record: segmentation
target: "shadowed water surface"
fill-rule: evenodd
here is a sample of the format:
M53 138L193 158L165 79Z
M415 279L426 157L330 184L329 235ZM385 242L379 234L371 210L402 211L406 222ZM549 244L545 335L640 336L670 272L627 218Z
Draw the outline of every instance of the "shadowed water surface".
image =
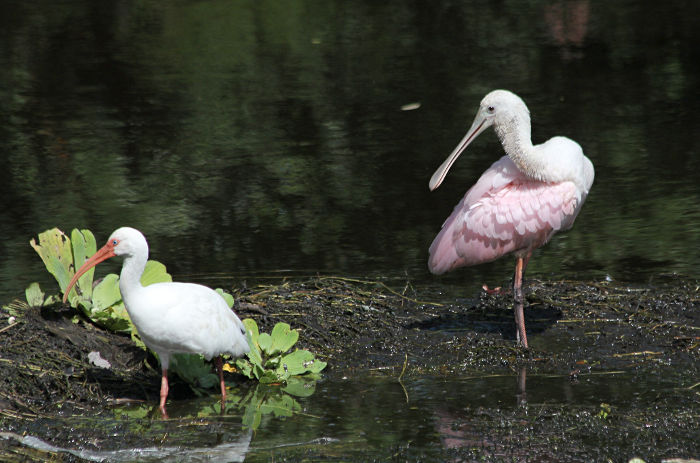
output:
M694 395L670 370L666 375L648 375L637 373L618 373L583 375L572 381L569 376L527 375L524 369L519 376L505 375L442 378L428 377L409 378L402 383L384 376L321 381L311 397L297 399L298 410L286 417L276 416L276 411L266 410L255 432L241 424L240 416L250 404L230 407L224 416L217 415L218 403L214 397L170 404L170 421L151 421L147 414L158 415L158 408L150 406L125 406L95 420L77 418L35 423L43 435L55 433L59 439L61 426L71 426L76 439L71 447L53 446L40 438L13 436L28 446L41 451L70 454L91 461L198 461L253 461L322 459L363 461L390 458L469 459L476 458L497 461L524 458L540 461L569 459L594 461L607 458L623 461L637 454L653 457L692 453L692 449L675 447L686 445L693 431L684 409L684 402ZM121 437L118 442L99 438L80 440L110 429ZM663 404L665 416L673 416L672 421L659 422L654 404ZM635 436L628 435L632 422L640 426ZM136 442L154 442L153 446L131 446ZM590 445L598 439L604 439L605 446ZM658 441L657 447L650 446L649 441Z
M3 2L0 38L0 153L5 168L0 173L0 228L1 233L0 294L4 300L18 296L30 281L50 282L27 240L46 228L91 228L102 243L115 228L128 224L144 231L154 254L179 279L232 283L281 271L286 275L325 273L381 276L418 282L435 281L426 270L427 248L451 210L478 175L503 153L491 131L470 146L437 192L428 192L427 180L465 132L483 95L493 88L509 88L522 96L532 112L534 142L541 142L554 135L566 135L579 142L596 167L596 182L572 232L558 236L533 259L528 274L640 280L659 272L679 272L694 278L700 250L700 191L697 137L691 135L698 121L698 6L691 2L594 2L582 1L389 3L316 1L268 2L113 2L108 5L68 0L60 2ZM508 259L456 272L438 281L457 285L468 297L484 282L499 286L510 276L512 263Z

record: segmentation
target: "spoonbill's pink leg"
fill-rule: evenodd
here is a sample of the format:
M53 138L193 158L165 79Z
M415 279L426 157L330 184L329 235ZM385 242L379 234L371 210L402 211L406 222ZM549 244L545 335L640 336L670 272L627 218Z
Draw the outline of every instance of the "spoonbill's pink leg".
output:
M524 348L528 348L527 338L524 317L524 305L522 289L522 283L524 271L531 254L529 252L524 256L518 256L516 262L516 266L513 285L514 305L515 319L517 327L517 338Z

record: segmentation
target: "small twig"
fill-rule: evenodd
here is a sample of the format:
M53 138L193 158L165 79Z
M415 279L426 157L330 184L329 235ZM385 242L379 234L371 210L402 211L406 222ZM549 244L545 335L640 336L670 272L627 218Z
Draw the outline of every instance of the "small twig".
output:
M663 354L663 352L643 351L639 351L641 352L620 353L613 354L612 356L617 358L621 357L636 356L657 355L659 355Z
M441 306L445 305L440 303L429 301L420 301L406 296L394 290L381 281L374 281L364 280L352 278L333 276L334 277L319 277L319 280L336 280L364 284L372 284L381 286L391 293L401 298L417 304L428 304L436 306Z
M613 319L595 318L591 319L579 318L577 319L567 319L557 320L557 323L578 323L589 322L595 323L602 322L619 323L624 321L620 319Z
M409 403L409 398L408 393L402 381L402 378L405 372L407 365L407 353L405 353L405 359L402 370L399 376L398 377L398 382L401 386L405 395L406 399L406 403Z
M19 324L20 324L20 322L16 322L14 323L9 325L1 329L0 328L0 333L1 333Z

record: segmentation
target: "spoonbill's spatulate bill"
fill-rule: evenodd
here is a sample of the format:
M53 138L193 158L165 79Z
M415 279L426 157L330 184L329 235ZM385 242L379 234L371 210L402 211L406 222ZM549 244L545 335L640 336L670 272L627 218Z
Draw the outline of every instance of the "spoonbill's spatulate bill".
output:
M170 358L173 353L191 353L202 354L208 361L214 357L220 380L222 411L225 403L226 393L223 377L221 354L229 354L235 357L241 356L249 351L244 325L219 294L208 287L190 283L158 283L143 287L140 282L148 257L148 244L142 233L133 228L123 227L113 232L106 244L84 263L75 273L64 294L64 301L79 278L87 271L101 262L112 257L119 256L124 258L119 283L120 291L127 311L141 338L148 347L158 354L162 370L160 398L160 410L167 417L165 406L169 388L167 374Z
M450 168L457 158L478 135L490 126L494 127L506 153L488 169L470 189L448 218L430 247L429 268L432 273L441 274L459 267L479 264L491 261L512 252L517 259L513 284L514 307L518 338L524 347L528 348L523 311L522 277L533 250L543 245L557 232L571 227L583 204L594 180L594 167L577 143L565 137L554 137L539 145L532 145L529 110L520 97L506 90L494 90L483 98L472 125L463 139L430 179L429 186L432 191L441 184Z

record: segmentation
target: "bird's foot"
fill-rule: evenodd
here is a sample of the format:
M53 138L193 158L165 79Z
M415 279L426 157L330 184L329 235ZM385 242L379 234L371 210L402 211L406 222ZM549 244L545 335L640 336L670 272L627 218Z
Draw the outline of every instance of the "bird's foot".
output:
M500 286L492 289L489 288L488 285L484 284L483 283L482 288L487 294L500 294L502 289Z

